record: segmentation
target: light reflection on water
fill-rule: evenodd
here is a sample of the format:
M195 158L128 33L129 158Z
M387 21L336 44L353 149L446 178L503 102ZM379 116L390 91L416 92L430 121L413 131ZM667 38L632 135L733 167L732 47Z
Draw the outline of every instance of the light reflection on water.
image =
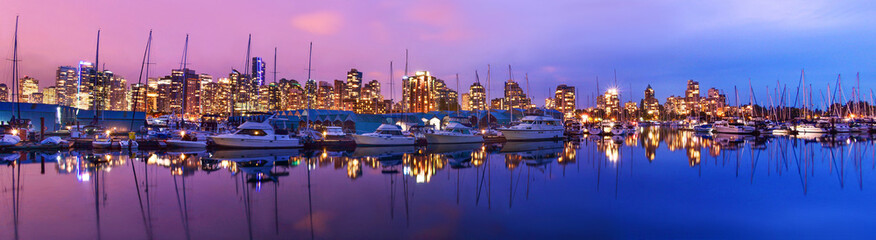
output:
M0 154L4 167L0 167L0 215L0 239L276 239L299 238L552 238L730 237L734 238L758 236L791 237L866 236L875 220L861 212L872 212L873 191L866 187L873 183L874 151L871 137L851 135L760 138L751 136L707 135L651 127L625 137L585 137L580 141L558 142L515 142L493 145L471 144L418 147L374 147L349 150L240 150L141 152L17 152Z

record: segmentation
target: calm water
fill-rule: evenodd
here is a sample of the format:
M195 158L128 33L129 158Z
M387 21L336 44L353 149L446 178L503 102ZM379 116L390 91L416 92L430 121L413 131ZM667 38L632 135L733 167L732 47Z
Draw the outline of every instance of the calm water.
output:
M0 171L0 239L318 239L351 238L357 239L458 238L472 239L641 238L870 238L876 231L876 190L876 166L874 144L867 136L808 137L801 139L781 137L762 139L727 136L698 136L689 132L651 129L623 138L587 138L574 142L530 142L488 146L474 145L374 148L358 148L352 151L257 150L202 152L19 152L2 154Z

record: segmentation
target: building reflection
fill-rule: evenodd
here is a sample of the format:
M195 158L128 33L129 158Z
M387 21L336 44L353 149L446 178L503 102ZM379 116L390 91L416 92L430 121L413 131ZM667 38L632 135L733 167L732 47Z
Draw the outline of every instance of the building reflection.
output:
M514 142L494 145L474 144L448 145L432 145L424 147L365 147L335 150L331 149L305 150L301 149L257 150L228 150L189 152L157 152L113 153L82 151L40 153L42 158L57 162L57 172L64 174L73 174L81 181L90 181L96 171L110 171L115 167L133 162L142 162L149 165L168 169L171 176L191 176L200 172L208 174L219 171L226 171L233 174L245 174L253 181L275 181L290 169L303 164L310 170L325 169L344 171L347 179L358 179L373 172L388 173L399 173L417 183L429 183L439 172L451 169L477 168L487 165L491 154L501 154L494 159L501 161L506 170L513 171L521 166L541 167L553 163L560 165L576 164L582 161L588 162L594 157L616 164L625 159L635 159L640 152L632 150L640 147L647 161L655 161L662 145L669 152L683 151L690 167L702 165L704 155L717 157L728 151L735 152L748 147L757 150L768 147L773 138L735 135L711 134L701 134L662 127L639 128L633 135L606 137L589 136L582 141ZM861 141L869 140L869 136L847 135L801 135L787 140L827 148L839 147ZM627 157L627 149L631 155Z

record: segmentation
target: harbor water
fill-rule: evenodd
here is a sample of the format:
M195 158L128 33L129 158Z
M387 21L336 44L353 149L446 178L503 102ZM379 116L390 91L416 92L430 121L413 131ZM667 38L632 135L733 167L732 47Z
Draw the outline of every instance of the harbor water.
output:
M89 151L7 152L0 155L0 239L458 239L673 238L866 238L874 235L876 219L869 215L876 210L876 147L870 135L818 135L795 137L764 137L700 134L655 127L624 136L583 138L562 142L512 142L501 144L430 145L423 147L370 147L341 150L323 149L245 150Z

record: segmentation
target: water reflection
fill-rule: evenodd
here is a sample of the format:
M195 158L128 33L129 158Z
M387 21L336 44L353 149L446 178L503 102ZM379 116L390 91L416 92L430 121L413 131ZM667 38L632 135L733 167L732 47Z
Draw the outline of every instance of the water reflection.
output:
M521 226L515 222L551 216L571 222L611 219L612 214L624 214L631 219L648 219L669 213L660 210L638 211L636 206L670 210L679 220L695 220L716 213L695 211L668 202L702 200L706 196L721 196L723 200L696 201L702 209L728 209L717 217L748 211L726 203L742 199L765 198L771 203L810 195L814 187L820 198L838 196L839 200L809 204L842 204L868 208L869 198L839 193L851 184L862 193L874 195L863 187L872 182L874 145L870 135L805 135L794 137L762 137L697 133L656 127L641 129L627 136L603 137L591 136L564 142L513 142L502 144L433 145L425 147L369 147L350 149L282 150L231 150L180 152L112 152L90 151L21 152L0 153L3 206L0 239L119 238L174 239L230 238L242 239L331 238L448 238L458 237L515 238L539 233L542 237L591 236L569 227L545 233L542 225ZM666 227L680 231L688 226L680 223ZM41 231L45 225L58 226L58 231ZM648 225L652 222L635 221L626 223ZM873 220L865 219L858 224L870 224Z

